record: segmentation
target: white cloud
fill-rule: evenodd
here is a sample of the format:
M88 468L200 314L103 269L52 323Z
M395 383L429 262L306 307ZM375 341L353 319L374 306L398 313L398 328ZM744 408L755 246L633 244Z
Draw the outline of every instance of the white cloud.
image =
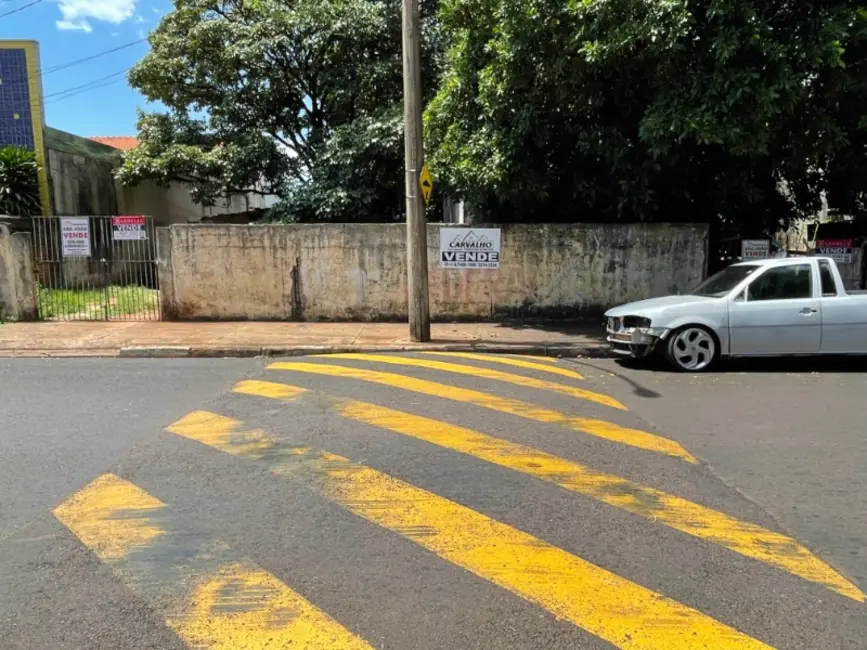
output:
M87 19L115 24L119 24L135 16L136 0L60 0L59 5L63 20L57 22L58 29L81 29L88 32L92 29Z
M146 30L139 28L136 33L139 39L143 39L147 38L148 34Z
M66 31L71 31L80 30L89 33L93 30L90 24L87 20L80 19L78 20L60 20L56 21L56 26L59 30Z
M146 20L142 15L136 13L134 21L137 24L141 24L147 22L147 18Z

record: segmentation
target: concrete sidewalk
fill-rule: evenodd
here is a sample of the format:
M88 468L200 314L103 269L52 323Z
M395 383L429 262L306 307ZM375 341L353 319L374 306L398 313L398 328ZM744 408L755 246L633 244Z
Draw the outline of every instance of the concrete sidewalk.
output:
M402 351L425 350L476 351L533 354L555 356L605 356L607 352L602 327L568 324L532 325L509 323L433 324L433 343L416 345L408 341L408 325L397 323L157 322L43 322L0 325L0 357L233 357L284 356L351 351Z

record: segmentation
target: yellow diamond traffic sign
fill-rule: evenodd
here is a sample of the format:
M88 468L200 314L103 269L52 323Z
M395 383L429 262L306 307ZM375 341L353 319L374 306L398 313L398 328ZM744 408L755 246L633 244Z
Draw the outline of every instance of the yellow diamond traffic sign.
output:
M422 194L424 198L426 207L430 204L430 200L433 192L433 180L427 163L426 161L421 172L419 181Z

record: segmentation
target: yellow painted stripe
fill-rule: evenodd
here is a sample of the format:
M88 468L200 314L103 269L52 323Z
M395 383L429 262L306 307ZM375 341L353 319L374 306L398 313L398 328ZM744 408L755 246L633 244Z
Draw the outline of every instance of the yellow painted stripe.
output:
M197 587L190 601L190 609L183 616L169 620L169 625L193 648L211 648L223 650L259 650L265 648L289 648L303 650L372 650L373 647L335 621L269 573L248 563L242 563L221 568L218 574L203 580Z
M158 521L157 515L166 508L164 504L132 484L112 474L104 474L53 510L55 517L75 534L81 541L104 561L123 559L136 549L150 545L168 532Z
M810 581L821 584L845 596L865 603L865 594L794 539L659 490L634 483L620 477L596 471L586 466L528 447L493 437L473 430L363 402L345 401L339 405L339 412L346 417L450 449L554 483L568 490L582 494L704 540L719 544L747 557L766 563Z
M557 364L559 360L555 357L551 357L538 355L519 355L523 358L532 359L538 361L540 361L551 364Z
M490 369L410 357L394 356L378 354L347 353L330 355L335 359L354 360L428 369L475 377L500 381L520 386L556 392L621 410L626 410L625 406L615 398L596 392L548 381Z
M284 384L255 380L245 380L240 382L233 388L233 392L275 399L293 399L302 393L307 392L304 389Z
M867 601L867 596L853 584L795 540L789 537L653 488L642 486L617 476L603 473L583 465L525 446L500 439L469 429L364 402L334 398L339 413L348 418L415 438L533 476L707 541L718 544L742 555L771 565L807 580L823 585L845 596L861 602ZM241 382L233 391L269 398L288 392L294 397L304 392L301 388L267 382Z
M361 380L478 406L544 423L556 423L587 434L615 442L671 456L696 464L696 459L677 442L645 431L623 427L607 421L573 416L550 409L517 400L505 398L478 391L460 388L392 373L317 363L291 362L277 362L268 367L273 370L282 370Z
M497 354L462 353L458 352L436 352L432 351L423 353L425 354L446 357L461 358L505 365L551 373L578 380L584 380L583 375L574 371L549 364L508 357Z
M240 422L216 415L198 413L171 426L169 430L234 455L262 462L276 475L298 478L351 512L400 535L447 560L538 605L624 650L693 650L697 648L765 650L770 647L700 612L629 581L530 535L463 506L340 456L304 448L290 448L255 431L245 435Z
M260 650L266 648L296 648L300 650L373 650L371 646L322 612L275 577L225 546L189 529L184 519L172 513L166 505L131 483L106 473L55 509L54 515L134 590L158 607L167 606L167 623L191 648L222 650ZM165 603L179 598L180 603Z

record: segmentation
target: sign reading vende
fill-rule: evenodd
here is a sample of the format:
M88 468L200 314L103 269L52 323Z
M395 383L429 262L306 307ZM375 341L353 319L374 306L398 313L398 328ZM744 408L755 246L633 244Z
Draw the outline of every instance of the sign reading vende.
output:
M91 257L90 221L89 218L72 218L69 217L60 219L60 226L63 257Z
M743 261L752 260L758 260L770 258L770 240L742 240L742 252L741 257Z
M112 236L114 241L124 241L147 240L146 220L144 216L112 216Z
M841 239L837 240L816 240L816 255L828 257L839 263L851 263L853 258L853 239Z
M440 260L441 268L454 269L498 269L500 264L501 242L501 229L494 229L440 228Z

